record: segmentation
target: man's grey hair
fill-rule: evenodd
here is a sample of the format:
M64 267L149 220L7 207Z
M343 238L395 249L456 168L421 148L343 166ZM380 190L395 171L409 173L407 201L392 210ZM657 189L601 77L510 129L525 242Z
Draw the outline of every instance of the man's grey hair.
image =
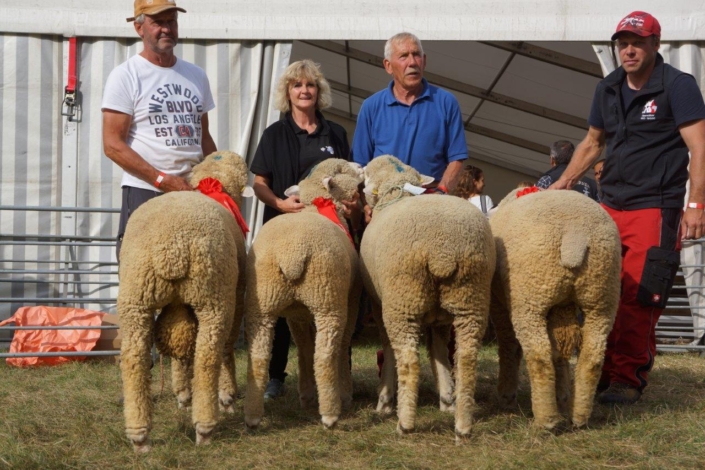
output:
M384 58L391 61L393 48L398 44L404 42L408 40L412 40L418 47L422 55L424 54L422 45L420 39L415 35L411 33L406 32L402 32L393 36L386 42L384 50Z
M554 159L557 164L565 164L569 163L573 155L575 149L574 144L569 141L565 140L559 140L550 145L550 157Z
M136 17L134 21L137 24L143 24L145 20L145 14L143 13ZM178 11L175 11L176 17L178 20Z

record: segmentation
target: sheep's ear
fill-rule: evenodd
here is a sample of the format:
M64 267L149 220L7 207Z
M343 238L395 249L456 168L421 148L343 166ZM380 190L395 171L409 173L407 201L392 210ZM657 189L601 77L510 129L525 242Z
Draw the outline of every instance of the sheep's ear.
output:
M418 195L425 193L425 188L418 186L413 185L409 183L405 183L403 187L404 190L412 194L417 196Z
M433 177L425 175L420 175L421 177L421 186L425 187L426 186L434 182L435 180Z
M300 191L298 185L295 185L288 188L284 191L284 195L287 197L295 196L299 196Z
M323 186L324 186L326 190L330 190L330 185L331 177L326 177L322 179Z
M245 185L242 190L241 193L242 196L247 198L252 197L255 195L254 191L252 187L248 185Z
M355 162L347 162L361 179L364 175L364 168L359 164Z

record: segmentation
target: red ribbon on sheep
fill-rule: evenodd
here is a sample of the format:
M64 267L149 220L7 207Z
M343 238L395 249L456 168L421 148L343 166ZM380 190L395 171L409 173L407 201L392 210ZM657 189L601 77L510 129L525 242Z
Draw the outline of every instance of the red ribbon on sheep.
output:
M531 186L533 187L528 187L521 190L516 193L516 197L518 198L526 195L529 194L541 191L541 189L536 186Z
M353 239L347 228L339 221L335 205L330 198L317 197L311 203L317 207L319 213L330 220L334 223L345 232L351 243L354 245Z
M200 181L197 188L201 193L215 200L229 210L236 220L244 236L250 231L238 207L230 196L223 191L222 183L216 179L211 177L207 177Z

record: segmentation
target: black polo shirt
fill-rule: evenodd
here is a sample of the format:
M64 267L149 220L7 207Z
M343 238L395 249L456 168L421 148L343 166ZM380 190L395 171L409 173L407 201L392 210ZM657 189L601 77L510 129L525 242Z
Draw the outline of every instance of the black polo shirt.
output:
M313 167L325 159L333 157L335 152L330 142L330 127L327 121L321 120L314 132L309 134L305 129L301 129L292 118L290 113L285 116L292 127L300 145L299 156L299 172L298 179L299 181L305 178Z

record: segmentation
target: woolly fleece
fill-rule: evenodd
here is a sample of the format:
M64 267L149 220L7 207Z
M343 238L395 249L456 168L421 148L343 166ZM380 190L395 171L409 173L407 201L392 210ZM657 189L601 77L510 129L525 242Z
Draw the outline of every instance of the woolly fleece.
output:
M373 301L373 312L380 328L385 355L377 410L390 413L395 391L395 361L398 378L398 433L414 430L419 376L419 342L423 326L431 326L429 352L440 395L441 409L451 411L455 408L455 430L460 437L471 431L478 349L487 324L490 296L490 283L495 269L495 247L487 220L475 206L455 196L433 195L413 196L402 188L406 182L417 186L428 179L394 157L381 156L374 159L365 169L367 203L374 207L372 219L365 232L361 245L362 274L365 286ZM456 353L455 396L447 350L451 324L455 326L457 348Z
M138 208L130 218L123 241L119 271L120 285L117 307L123 335L121 365L125 403L126 432L136 451L147 452L150 448L148 435L151 427L152 400L149 388L152 338L155 331L160 349L173 356L173 384L180 406L187 406L190 400L190 375L193 375L193 418L198 444L207 442L216 423L219 393L221 405L231 406L236 393L233 347L241 317L244 293L245 244L243 235L231 213L216 201L197 192L170 192L147 202ZM195 188L202 179L209 176L217 178L236 203L241 206L241 193L247 182L247 167L241 156L231 152L215 152L194 167L190 182ZM156 328L153 314L161 309ZM223 367L219 392L218 382L221 363Z
M352 381L347 352L352 337L361 287L358 271L358 256L349 238L341 228L320 214L311 203L316 197L333 198L340 222L344 224L341 201L353 199L361 179L361 171L342 159L329 159L318 164L300 185L300 201L308 206L302 212L279 215L262 227L247 256L246 324L249 343L248 380L244 409L246 425L251 428L259 426L264 410L263 396L272 347L274 327L278 316L286 317L299 353L299 396L303 407L314 406L316 385L318 389L319 409L325 428L334 427L344 406L349 406L352 400Z
M532 407L536 425L552 430L561 420L561 412L569 414L575 427L585 426L592 411L593 400L603 361L607 337L612 326L619 301L621 258L621 244L616 226L608 214L594 201L575 191L543 191L518 197L515 190L504 198L490 221L497 248L497 268L493 282L491 316L498 336L500 368L498 390L502 406L515 406L519 366L523 349L532 387ZM576 349L580 349L572 395L569 360ZM585 323L580 328L576 308L581 308Z

